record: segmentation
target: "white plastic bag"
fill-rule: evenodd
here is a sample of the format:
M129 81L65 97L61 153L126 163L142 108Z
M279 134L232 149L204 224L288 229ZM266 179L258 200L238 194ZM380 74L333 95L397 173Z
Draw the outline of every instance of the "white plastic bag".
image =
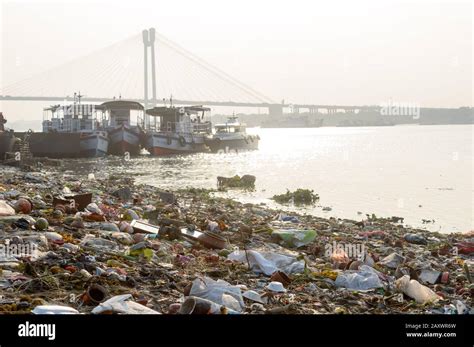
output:
M229 260L235 260L243 263L247 263L247 258L251 269L258 273L263 272L265 275L270 276L276 271L282 271L288 274L295 273L303 273L305 264L303 260L297 260L296 257L289 256L272 252L258 252L254 250L247 250L247 252L243 251L235 251L227 256Z
M221 280L214 281L213 279L206 277L201 278L194 279L189 295L209 300L220 305L222 305L239 312L243 310L245 306L242 296L240 287L230 285L228 282Z
M335 281L335 285L339 287L344 287L353 290L368 290L382 287L383 286L376 271L372 268L366 265L362 265L359 270L355 272L350 270L339 274Z
M156 311L138 303L130 300L133 296L130 294L124 294L115 296L102 303L93 309L91 313L94 314L100 314L106 312L111 312L121 314L161 314Z

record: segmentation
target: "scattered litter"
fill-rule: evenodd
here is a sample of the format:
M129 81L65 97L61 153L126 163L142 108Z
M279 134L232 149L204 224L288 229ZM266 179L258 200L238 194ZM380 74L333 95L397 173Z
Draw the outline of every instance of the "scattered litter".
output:
M105 175L76 172L77 164L64 161L64 166L48 167L48 173L25 174L19 170L2 173L0 182L0 312L30 314L262 314L315 314L411 313L462 314L472 313L474 232L442 234L400 225L401 217L380 218L372 214L359 221L334 218L323 218L294 212L276 211L265 207L215 196L211 190L188 188L172 191L136 183L118 170ZM316 199L316 193L301 190L282 196L293 203ZM241 176L238 181L250 184L256 180L250 176ZM21 254L2 252L8 248L25 252ZM407 303L408 296L423 304ZM221 179L223 185L234 183Z

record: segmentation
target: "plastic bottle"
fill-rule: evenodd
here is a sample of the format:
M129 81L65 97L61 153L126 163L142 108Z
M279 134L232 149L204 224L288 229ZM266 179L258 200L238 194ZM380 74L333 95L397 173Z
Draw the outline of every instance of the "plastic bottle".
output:
M407 275L402 276L402 277L395 281L395 287L400 291L401 291L408 296L414 299L418 303L425 303L434 301L439 299L438 295L433 291L429 288L421 284L415 280L410 280L410 277Z

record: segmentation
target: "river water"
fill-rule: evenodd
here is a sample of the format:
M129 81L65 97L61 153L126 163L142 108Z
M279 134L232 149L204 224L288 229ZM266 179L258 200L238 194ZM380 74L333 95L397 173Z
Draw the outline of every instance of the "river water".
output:
M269 199L275 194L285 193L286 189L308 188L319 194L320 200L316 206L308 208L284 208L326 217L330 216L360 220L373 213L381 217L399 216L405 218L405 224L443 232L467 231L474 228L474 169L474 125L445 125L438 126L351 127L332 127L300 129L249 129L249 133L257 133L261 136L260 150L246 153L212 154L195 154L183 156L155 158L145 157L133 158L127 161L114 157L98 160L80 161L80 167L99 176L106 172L120 171L135 175L137 182L172 189L187 187L216 188L216 177L249 174L256 175L256 190L252 192L231 191L217 194L234 198L244 202L265 203L270 207L280 207ZM331 211L323 211L323 207L330 207Z

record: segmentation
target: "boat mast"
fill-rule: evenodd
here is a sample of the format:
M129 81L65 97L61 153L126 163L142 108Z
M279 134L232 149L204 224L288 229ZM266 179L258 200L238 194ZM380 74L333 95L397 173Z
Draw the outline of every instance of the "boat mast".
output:
M81 96L80 90L77 96L78 100L78 106L77 111L78 117L81 116L83 116L80 118L84 118L84 112L82 112L81 105L81 99L83 96L82 94Z

